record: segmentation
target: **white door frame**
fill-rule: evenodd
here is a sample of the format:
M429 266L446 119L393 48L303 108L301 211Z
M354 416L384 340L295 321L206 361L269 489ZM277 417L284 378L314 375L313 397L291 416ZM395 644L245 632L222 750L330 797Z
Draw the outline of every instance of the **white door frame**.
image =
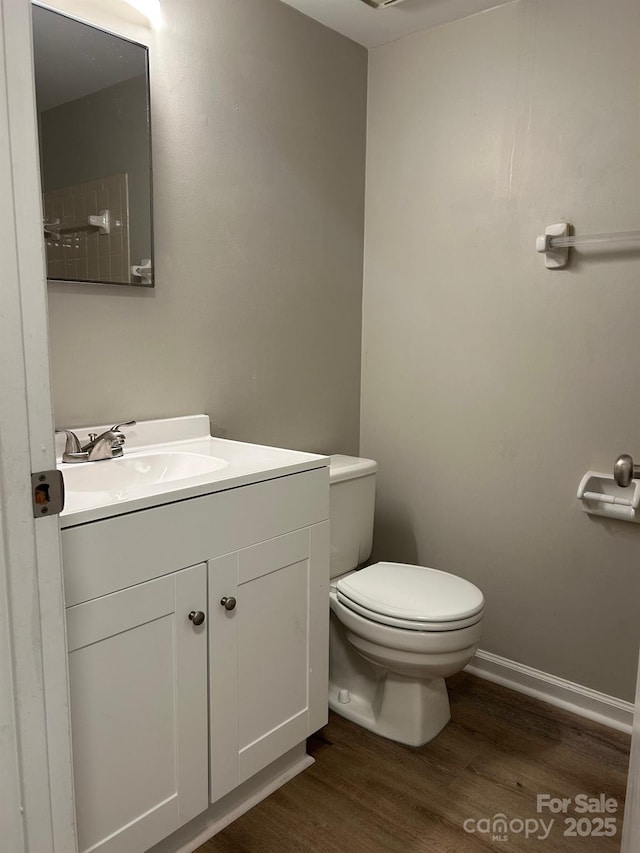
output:
M44 256L31 33L31 10L29 0L0 0L0 231L2 291L0 314L0 517L0 669L3 687L0 697L0 719L3 729L0 745L0 802L3 849L36 853L71 853L76 851L65 629L58 517L33 519L30 472L55 467L54 434L50 381Z

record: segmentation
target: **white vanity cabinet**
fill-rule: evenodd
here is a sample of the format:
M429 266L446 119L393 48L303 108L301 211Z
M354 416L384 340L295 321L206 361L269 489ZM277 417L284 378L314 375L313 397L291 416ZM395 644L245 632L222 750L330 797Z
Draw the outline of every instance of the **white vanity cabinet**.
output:
M64 528L62 532L71 691L71 711L79 850L106 853L142 853L202 812L224 806L226 794L233 798L236 814L242 784L300 745L327 721L329 582L328 468L318 468ZM202 610L205 622L199 626L188 615Z
M206 610L207 567L203 564L68 608L67 621L75 792L79 849L109 853L147 849L206 808L208 800L207 723L207 646L206 623L196 627L187 614Z

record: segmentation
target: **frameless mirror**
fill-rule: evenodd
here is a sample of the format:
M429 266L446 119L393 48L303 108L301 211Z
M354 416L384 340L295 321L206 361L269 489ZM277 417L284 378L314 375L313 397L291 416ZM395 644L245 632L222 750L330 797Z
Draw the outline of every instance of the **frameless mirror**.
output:
M111 284L153 286L153 274L148 59L147 48L40 6L32 6L35 71L43 202L43 237L46 248L47 276L49 280Z

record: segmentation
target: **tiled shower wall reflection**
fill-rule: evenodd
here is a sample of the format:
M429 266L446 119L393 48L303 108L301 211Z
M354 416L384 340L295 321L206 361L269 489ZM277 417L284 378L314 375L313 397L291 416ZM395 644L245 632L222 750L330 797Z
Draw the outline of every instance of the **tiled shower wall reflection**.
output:
M45 225L49 225L49 233L45 232L47 278L83 281L116 282L130 282L129 211L127 174L118 174L86 183L45 192L43 198ZM97 228L87 224L87 218L107 208L110 212L110 234L100 234ZM60 225L52 225L57 219Z

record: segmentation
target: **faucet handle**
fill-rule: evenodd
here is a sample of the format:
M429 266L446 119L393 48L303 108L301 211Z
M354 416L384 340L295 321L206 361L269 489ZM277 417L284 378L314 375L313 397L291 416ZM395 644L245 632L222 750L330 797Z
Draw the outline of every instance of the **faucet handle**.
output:
M76 434L72 431L68 429L57 429L54 431L58 434L65 434L66 436L65 454L72 453L81 453L81 447L80 442Z
M87 452L83 449L77 436L73 431L66 429L60 429L55 432L66 434L66 442L65 449L62 455L62 462L67 463L87 462L88 458Z
M113 426L109 432L112 437L111 438L110 443L114 456L121 456L123 452L122 448L125 443L126 436L121 432L121 428L136 425L136 420L131 420L131 421L120 423Z

